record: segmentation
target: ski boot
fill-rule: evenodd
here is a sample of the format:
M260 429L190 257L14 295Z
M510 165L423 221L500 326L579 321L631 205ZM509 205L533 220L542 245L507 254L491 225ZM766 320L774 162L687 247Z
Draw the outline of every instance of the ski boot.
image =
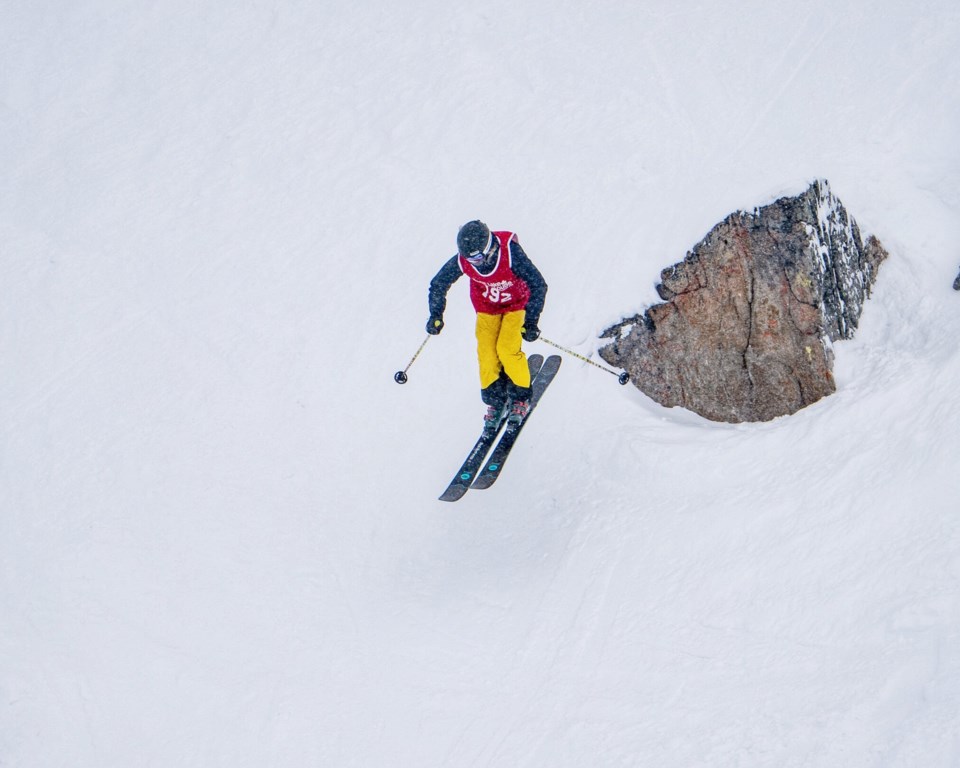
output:
M486 414L484 416L484 420L483 433L492 435L496 433L501 425L507 413L508 408L506 403L499 405L488 405Z
M508 427L512 425L517 426L525 419L530 410L529 401L525 399L516 399L511 404L510 413L508 417Z

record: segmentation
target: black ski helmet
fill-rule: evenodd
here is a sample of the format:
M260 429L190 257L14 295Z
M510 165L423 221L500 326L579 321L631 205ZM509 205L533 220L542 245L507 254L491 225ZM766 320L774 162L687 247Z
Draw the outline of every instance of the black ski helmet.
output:
M488 252L491 244L491 233L487 225L477 219L467 223L460 228L457 237L458 252L465 257L474 254Z

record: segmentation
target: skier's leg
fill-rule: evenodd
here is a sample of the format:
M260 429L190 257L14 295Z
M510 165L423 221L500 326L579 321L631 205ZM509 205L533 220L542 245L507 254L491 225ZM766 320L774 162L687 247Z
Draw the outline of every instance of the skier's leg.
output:
M521 348L522 344L521 332L525 319L525 311L520 310L503 315L496 346L496 350L499 361L512 383L513 395L514 399L526 400L530 398L530 374L527 359Z
M498 338L500 334L502 316L482 313L477 313L476 331L477 347L482 401L488 405L499 406L503 404L506 394L501 375L503 368L499 359L497 351Z

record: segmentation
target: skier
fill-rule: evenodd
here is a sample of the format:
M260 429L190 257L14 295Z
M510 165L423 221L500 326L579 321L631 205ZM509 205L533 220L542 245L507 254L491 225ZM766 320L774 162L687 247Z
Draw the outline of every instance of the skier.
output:
M960 274L958 274L958 275L955 279L953 286L954 290L956 290L960 291Z
M488 406L484 419L484 431L497 431L505 415L511 423L520 423L529 411L530 375L526 357L521 348L521 339L532 343L540 336L538 321L543 308L547 286L541 274L522 249L515 233L508 231L491 231L482 221L474 220L462 225L457 236L458 253L449 259L431 281L428 294L429 310L427 333L437 335L442 330L447 291L463 274L469 278L471 300L477 313L476 333L482 401Z

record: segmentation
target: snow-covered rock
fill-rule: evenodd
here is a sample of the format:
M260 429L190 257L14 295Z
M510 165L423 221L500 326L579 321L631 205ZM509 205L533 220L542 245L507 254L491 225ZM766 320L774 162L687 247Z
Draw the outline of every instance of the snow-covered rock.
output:
M888 254L874 237L863 240L858 226L824 180L817 180L802 195L781 198L750 213L736 212L717 225L681 262L663 270L658 292L665 301L606 330L601 337L614 339L599 352L610 363L627 370L636 386L665 407L682 406L713 420L733 422L769 420L796 411L836 391L832 371L832 341L852 338L879 266Z

